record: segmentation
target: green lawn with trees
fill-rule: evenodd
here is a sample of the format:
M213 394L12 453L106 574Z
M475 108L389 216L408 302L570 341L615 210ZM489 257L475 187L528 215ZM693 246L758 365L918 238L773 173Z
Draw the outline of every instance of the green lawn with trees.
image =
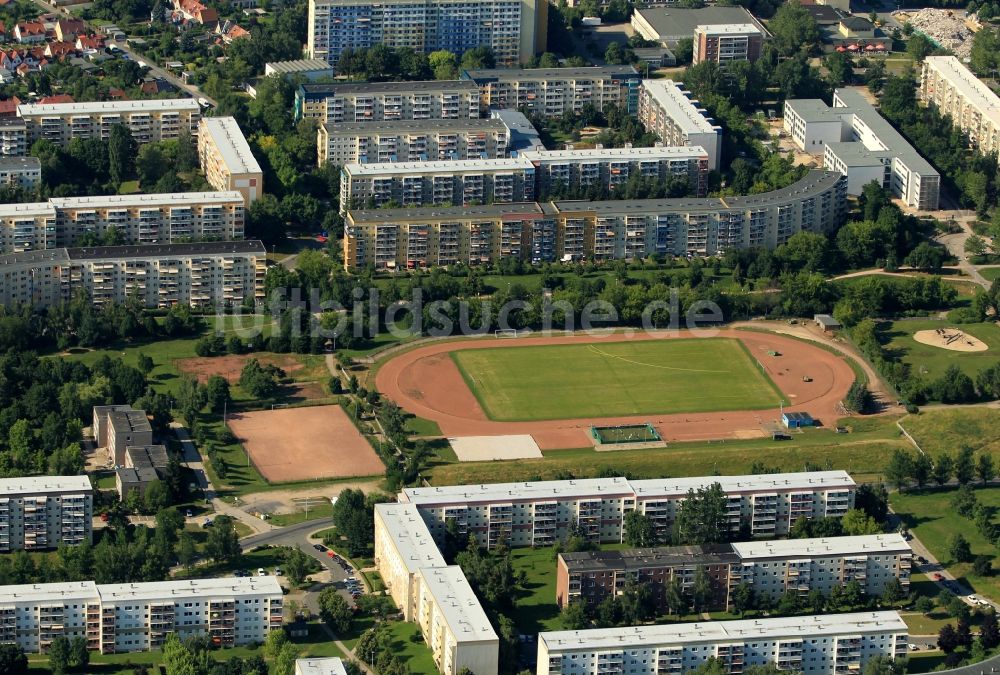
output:
M996 363L1000 357L1000 327L994 322L953 324L946 321L924 320L904 320L890 322L880 330L885 341L885 349L898 355L899 359L910 367L911 371L932 380L942 376L950 366L955 365L963 372L973 378L986 368ZM990 347L988 351L974 352L963 352L953 351L917 342L913 337L916 332L924 330L933 330L943 328L954 328L979 339Z
M726 410L775 408L781 400L781 394L737 339L714 338L710 339L679 339L457 350L450 353L481 406L491 419L506 421Z

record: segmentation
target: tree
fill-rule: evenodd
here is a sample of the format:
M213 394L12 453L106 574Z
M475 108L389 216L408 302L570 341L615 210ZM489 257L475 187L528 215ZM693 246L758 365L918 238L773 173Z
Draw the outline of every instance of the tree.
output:
M489 69L496 67L496 62L495 57L491 49L485 46L480 46L466 51L462 56L461 61L461 69L466 70Z
M902 449L897 448L893 453L887 466L884 471L886 479L900 489L904 488L908 484L913 473L913 459L910 453Z
M654 526L650 517L638 511L634 510L627 513L624 518L624 536L625 542L631 546L640 547L649 547L654 546L658 543L656 539Z
M935 459L932 475L933 479L939 486L943 486L951 479L954 468L954 461L948 453L943 453Z
M353 611L343 595L335 588L331 586L322 590L317 598L321 617L337 634L344 634L349 631L353 620Z
M969 446L963 446L960 449L954 465L954 471L956 480L962 485L968 484L974 478L974 464L973 460L974 452Z
M745 582L741 582L733 591L732 600L734 610L738 612L742 618L748 610L754 609L755 605L755 593L751 585Z
M309 572L313 560L298 548L292 548L285 558L285 573L293 584L298 586L302 584Z
M858 579L851 579L843 588L843 601L846 606L854 608L858 607L863 603L865 595L862 587Z
M963 563L972 561L973 557L970 544L962 534L958 533L951 538L949 545L949 554L954 562Z
M990 556L980 555L975 557L973 564L973 573L978 576L985 577L992 576L992 564Z
M428 57L428 61L436 80L447 80L458 79L458 61L457 57L454 53L447 50L440 50L429 53Z
M178 541L176 554L179 563L189 569L193 564L197 556L195 542L192 534L186 531L182 531L179 536Z
M927 615L934 611L936 605L932 599L926 596L920 596L914 603L914 609L922 614Z
M949 623L941 627L939 631L937 643L938 647L946 654L953 652L958 647L958 639L953 625Z
M143 375L148 376L155 366L153 359L144 353L139 352L137 356L137 367Z
M964 245L965 252L972 256L977 257L985 255L987 252L987 245L985 240L978 235L974 234L969 236Z
M206 382L204 397L210 409L214 412L219 413L223 412L225 408L231 401L230 387L228 381L223 377L219 375L211 375Z
M996 469L991 455L987 453L979 455L976 467L976 473L985 487L996 475Z
M71 665L70 642L65 636L57 636L52 641L47 652L49 660L49 669L53 675L64 675L69 669Z
M980 625L979 641L983 648L988 650L1000 645L1000 629L998 625L996 613L991 609L983 613Z
M704 567L699 567L695 573L691 591L692 604L695 612L700 612L710 605L713 594L712 581Z
M28 659L22 648L15 644L9 643L0 644L0 675L27 675L28 671Z
M869 516L880 523L885 521L888 513L888 493L884 485L880 483L878 484L863 484L858 486L855 497L855 508L863 511Z
M918 487L923 487L928 481L933 469L933 464L930 456L923 452L917 452L913 461L912 472L912 476Z
M108 143L109 161L109 169L111 181L117 186L135 174L135 161L137 145L129 128L121 124L112 125Z
M883 590L882 597L883 604L894 605L905 598L906 594L898 578L894 577L888 581Z
M729 536L729 528L726 513L726 499L718 482L709 487L689 490L687 497L681 504L674 523L674 543L678 545L695 545L725 542Z
M587 603L582 601L566 602L561 611L561 616L564 627L568 630L581 630L587 628L590 623L587 612Z
M800 51L807 53L811 51L819 41L820 33L818 25L813 17L797 2L783 4L768 23L768 27L774 38L774 44L781 56L790 56Z
M869 516L863 511L859 509L850 509L843 517L841 521L842 531L845 536L856 536L878 534L884 532L881 524Z
M85 637L80 636L74 637L70 645L69 660L73 669L84 669L89 665L90 653L87 647L87 641Z
M902 659L897 661L886 655L877 655L867 660L862 671L862 675L903 675L906 671L906 660Z
M209 531L205 546L205 554L215 562L224 563L233 563L240 558L241 550L233 519L229 516L221 515L216 517Z
M921 62L934 51L935 47L929 38L920 33L914 33L907 42L906 50L908 55L917 63Z

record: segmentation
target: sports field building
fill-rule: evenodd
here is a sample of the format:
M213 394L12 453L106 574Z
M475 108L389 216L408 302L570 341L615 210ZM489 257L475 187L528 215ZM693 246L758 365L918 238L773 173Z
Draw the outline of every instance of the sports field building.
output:
M623 542L625 513L635 509L649 516L660 534L669 533L679 506L690 492L719 483L726 496L730 527L734 532L744 528L757 538L771 538L786 535L797 518L841 517L853 506L856 484L844 470L783 474L630 480L623 478L607 478L411 488L406 488L397 496L400 502L416 505L436 541L442 541L448 521L455 521L462 536L475 535L483 546L492 547L502 538L514 546L548 546L565 537L572 523L588 539L601 543Z
M678 578L689 592L699 571L707 573L712 585L712 610L730 609L732 590L742 583L748 583L759 597L766 596L777 602L787 591L803 596L816 589L828 596L832 589L856 580L867 595L880 596L890 581L898 579L905 593L909 587L913 550L900 534L889 534L824 538L756 541L702 546L663 547L608 551L560 553L557 566L556 599L560 606L579 600L595 605L616 594L630 580L665 586Z
M747 666L772 664L781 669L823 675L861 672L868 661L880 656L898 660L907 657L908 629L896 611L856 613L709 622L539 633L536 673L540 675L590 675L594 673L628 673L636 675L678 675L695 669L710 658L719 658L727 672L739 673Z

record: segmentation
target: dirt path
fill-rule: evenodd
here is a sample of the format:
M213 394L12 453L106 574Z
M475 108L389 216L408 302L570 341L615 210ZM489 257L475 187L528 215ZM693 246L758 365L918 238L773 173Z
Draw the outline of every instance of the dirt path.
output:
M409 412L438 423L444 436L531 434L542 450L588 447L592 445L588 430L594 425L652 423L666 441L708 440L722 438L746 438L764 435L764 426L779 421L780 409L589 418L524 422L495 422L487 418L448 353L453 350L497 347L497 341L480 339L427 345L401 354L383 364L375 379L377 389ZM805 411L830 425L842 415L838 406L854 379L853 371L844 360L822 349L781 334L728 329L705 331L640 332L630 335L618 333L603 336L579 335L539 338L521 338L505 341L502 346L521 347L546 344L710 337L727 337L741 340L753 355L757 355L771 378L791 403L785 409L789 411ZM769 351L779 351L783 356L777 359L765 358Z

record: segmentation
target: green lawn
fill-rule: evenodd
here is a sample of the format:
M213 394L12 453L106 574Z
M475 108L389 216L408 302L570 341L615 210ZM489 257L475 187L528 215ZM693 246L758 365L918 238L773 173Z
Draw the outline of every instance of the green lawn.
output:
M971 587L975 592L994 599L1000 599L1000 576L983 577L973 574L971 564L952 562L948 544L956 534L961 534L969 541L973 554L995 557L996 547L981 535L972 521L957 514L950 505L955 489L946 489L890 494L890 502L894 511L938 560L942 562L956 577ZM1000 508L1000 488L980 488L975 491L980 503Z
M982 276L987 280L992 281L1000 278L1000 267L990 267L986 268L981 268L979 271Z
M456 350L450 353L489 418L500 421L516 421L723 410L761 409L778 406L781 394L750 357L740 341L733 339L714 338L710 339L681 339Z
M981 352L958 352L919 343L911 337L918 331L952 327L946 322L930 320L908 320L892 322L884 334L889 340L885 348L900 356L904 362L910 365L913 373L932 379L941 376L950 365L956 365L973 378L984 368L997 362L1000 352L1000 327L993 323L963 324L956 327L986 343L991 348Z
M702 476L714 473L732 475L749 473L751 466L756 462L785 471L801 471L808 465L844 469L860 481L878 481L894 449L912 450L912 445L902 437L895 425L896 417L850 418L838 420L837 424L851 428L851 433L844 435L835 434L831 428L805 430L786 442L764 439L679 443L663 448L598 452L591 448L543 452L543 460L441 464L432 467L425 473L434 485L470 484L552 479L569 474L579 478L599 476L608 471L640 478L671 476Z
M982 407L963 408L922 410L919 414L905 417L900 423L912 435L923 450L933 456L945 452L952 453L961 445L968 445L978 452L989 451L994 457L995 461L1000 461L1000 410Z

